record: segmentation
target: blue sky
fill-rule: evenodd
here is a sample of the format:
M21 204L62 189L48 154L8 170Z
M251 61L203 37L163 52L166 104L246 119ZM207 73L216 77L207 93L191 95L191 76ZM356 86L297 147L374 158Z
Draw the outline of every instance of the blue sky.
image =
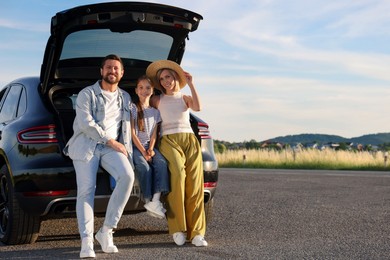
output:
M191 35L182 64L183 68L192 73L203 104L203 111L196 113L209 124L212 135L215 139L233 142L254 140L260 141L279 136L307 133L333 134L345 137L354 137L366 134L389 132L390 100L390 0L347 0L343 1L301 0L288 1L282 0L203 0L191 1L167 0L154 2L177 6L199 13L204 17L197 31ZM2 65L0 72L0 87L14 79L25 76L38 75L49 31L50 19L56 12L79 5L105 1L87 1L16 0L0 2L0 57Z

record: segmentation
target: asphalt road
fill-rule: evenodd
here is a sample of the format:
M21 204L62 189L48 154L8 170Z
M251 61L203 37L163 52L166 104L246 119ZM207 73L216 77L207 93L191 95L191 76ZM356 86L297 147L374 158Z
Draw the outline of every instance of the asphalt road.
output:
M98 245L94 246L98 259L104 259L390 259L390 172L380 172L320 171L244 169L221 169L219 183L214 205L214 219L209 223L206 238L210 245L206 248L197 248L188 243L182 247L176 246L167 232L166 221L153 219L144 213L124 216L114 236L114 240L119 249L117 254L104 254ZM43 221L40 238L35 244L15 246L0 246L0 258L17 259L78 259L80 247L80 243L75 219ZM96 227L101 226L102 218L96 218Z

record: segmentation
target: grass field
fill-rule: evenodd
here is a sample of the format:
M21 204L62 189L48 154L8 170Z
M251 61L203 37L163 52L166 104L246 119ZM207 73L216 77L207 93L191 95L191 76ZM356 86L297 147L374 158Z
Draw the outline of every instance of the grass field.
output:
M265 149L261 150L227 150L223 153L216 153L218 161L219 167L234 168L256 168L303 169L356 170L389 170L389 163L387 159L387 153L380 152L356 151L337 151L330 149L323 150L309 149L305 149L294 152L292 149L278 151Z

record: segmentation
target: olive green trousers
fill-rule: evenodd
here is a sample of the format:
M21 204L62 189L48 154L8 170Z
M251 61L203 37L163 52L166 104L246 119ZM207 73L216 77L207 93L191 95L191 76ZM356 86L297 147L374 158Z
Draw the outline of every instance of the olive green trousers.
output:
M192 240L196 235L200 235L204 236L206 231L206 224L204 208L204 186L203 165L201 149L199 142L193 133L178 133L176 134L166 135L162 136L159 148L160 151L167 160L170 173L170 185L171 190L167 197L167 214L169 233L173 234L177 232L187 232L187 239Z

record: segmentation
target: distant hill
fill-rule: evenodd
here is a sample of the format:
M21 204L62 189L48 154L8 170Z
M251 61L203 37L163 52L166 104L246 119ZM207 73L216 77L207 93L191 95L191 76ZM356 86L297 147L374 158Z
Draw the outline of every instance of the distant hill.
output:
M368 144L376 145L386 143L390 143L390 133L380 133L376 134L364 135L360 137L350 138L351 142L357 143Z
M321 144L334 143L342 143L340 142L368 145L368 144L373 145L378 145L386 143L390 143L390 133L379 133L375 134L370 134L352 138L346 138L339 136L335 135L319 134L308 134L290 135L278 137L273 138L265 141L270 142L277 142L285 144L290 144L292 145L298 143L306 144L309 143L317 143Z

